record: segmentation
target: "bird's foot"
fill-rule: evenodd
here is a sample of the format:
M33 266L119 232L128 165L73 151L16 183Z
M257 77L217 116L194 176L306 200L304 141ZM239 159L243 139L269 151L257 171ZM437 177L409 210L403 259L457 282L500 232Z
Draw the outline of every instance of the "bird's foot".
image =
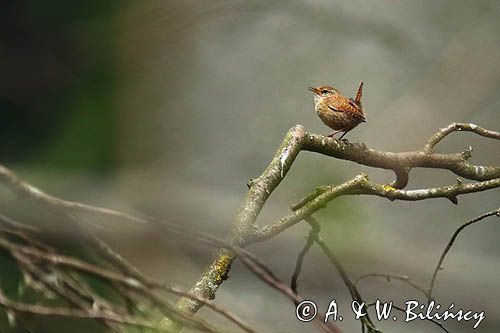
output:
M345 135L350 131L348 130L349 131L344 131L344 132L339 138L339 140L345 143L348 143L348 140L347 139L343 139Z
M332 133L325 136L333 138L336 134L340 133L342 131L336 131Z

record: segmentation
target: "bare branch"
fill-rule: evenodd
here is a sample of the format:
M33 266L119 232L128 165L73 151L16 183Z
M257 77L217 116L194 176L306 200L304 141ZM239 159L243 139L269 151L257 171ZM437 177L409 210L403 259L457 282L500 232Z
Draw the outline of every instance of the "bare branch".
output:
M365 274L358 277L354 283L354 285L356 285L362 280L373 277L378 277L385 278L389 283L392 279L397 280L401 281L415 289L423 293L426 298L427 296L427 291L423 288L419 286L415 283L411 281L409 277L405 275L388 274L376 273L368 273L370 274Z
M70 268L81 272L85 272L114 283L118 283L127 288L140 293L157 305L167 314L177 321L187 326L196 328L211 332L221 332L211 325L199 319L192 318L184 313L177 311L165 301L160 299L150 288L160 288L160 284L156 283L150 286L145 285L138 280L134 278L122 275L79 260L75 258L65 256L52 253L47 253L38 249L12 243L4 239L0 238L0 247L10 252L14 256L33 269L32 262L24 258L32 258L32 260L46 262L52 265ZM82 303L76 300L68 291L60 289L54 290L74 304L82 308ZM238 326L248 328L234 317L230 315L216 306L211 305L210 307L225 316L232 321L237 321ZM185 297L190 297L191 295L169 287L163 284L161 288L177 295ZM48 281L43 279L43 274L37 271L37 276L52 289L56 286ZM200 297L192 296L198 301L205 303Z
M467 163L471 152L469 148L462 152L451 154L437 154L432 152L436 144L453 131L470 131L489 138L499 139L500 133L483 129L471 124L452 124L437 132L428 142L423 150L399 153L385 152L367 148L363 143L349 143L306 132L302 126L296 126L289 130L273 159L261 176L249 183L249 189L236 215L234 222L227 238L229 246L224 246L215 252L211 262L188 294L204 299L213 299L218 288L227 277L232 263L236 256L231 246L239 247L267 239L304 219L338 196L360 194L381 196L391 200L419 200L442 197L447 198L456 204L458 195L491 189L500 186L500 166L478 166ZM381 185L370 182L365 175L360 175L341 185L323 188L303 202L297 210L270 225L259 228L255 225L256 219L270 195L283 179L301 150L311 151L373 167L395 171L396 179L391 185ZM0 165L0 181L16 193L37 201L53 209L60 209L69 214L86 213L137 222L150 223L156 226L161 225L170 231L182 233L178 226L168 225L154 219L137 217L109 209L56 198L17 178L13 172ZM458 184L445 187L406 191L400 190L406 186L411 168L442 168L464 178L481 182L469 184ZM204 303L184 296L176 305L177 310L188 315L195 313Z
M8 217L4 215L0 214L0 222L16 229L17 230L27 231L34 232L38 232L39 230L35 227L20 223L11 219Z
M448 170L466 179L482 181L500 177L500 167L496 166L475 166L467 162L468 157L465 153L445 154L427 153L424 151L403 152L399 153L385 152L368 148L362 143L352 143L339 141L334 139L315 134L307 133L304 140L303 147L304 150L316 152L337 158L352 161L364 165L384 169L393 170L396 174L402 170L409 172L412 168L435 168Z
M49 207L57 209L64 209L71 212L83 212L117 218L141 223L145 223L145 220L128 214L105 208L88 205L82 203L61 199L48 194L36 187L20 179L10 170L4 166L0 164L0 181L11 189L15 193L19 195L36 201Z
M330 186L316 190L313 194L306 197L310 201L305 204L305 200L301 200L298 204L292 206L293 212L278 220L262 227L256 230L251 242L263 241L273 237L279 233L303 220L322 208L325 207L328 202L342 195L348 194L354 190L354 189L361 188L360 184L366 180L366 175L359 175L354 178L342 184L335 186ZM315 194L320 193L319 196Z
M284 283L284 282L274 275L274 273L257 258L249 252L241 248L231 247L231 250L235 252L245 265L252 272L263 281L293 301L295 305L299 304L303 299L302 297ZM340 330L336 326L331 323L327 323L323 315L319 314L314 323L325 332L334 333L340 333Z
M443 139L452 132L457 131L466 131L473 132L484 137L496 139L500 140L500 132L493 131L485 129L474 124L462 123L453 123L441 129L430 138L424 148L425 153L430 154L432 153L435 146Z
M114 313L91 310L87 311L88 310L73 309L65 307L49 307L40 305L28 304L14 301L7 298L0 288L0 305L10 310L17 312L29 314L49 316L54 316L75 318L104 320L117 323L152 329L156 331L159 329L146 321L140 320L123 315L118 315Z
M442 253L434 271L430 284L427 294L428 300L430 302L432 298L433 289L437 275L440 269L442 269L442 264L445 258L455 241L458 236L465 228L486 218L492 216L500 216L500 208L499 208L483 214L461 225L454 233L448 243L446 247Z
M306 217L325 207L327 203L336 198L343 195L373 195L386 198L392 201L394 200L415 201L436 198L445 198L450 200L455 203L457 195L472 193L500 187L500 178L490 180L481 182L466 184L460 183L453 185L443 187L413 190L399 190L387 185L376 184L368 180L367 175L359 175L354 178L340 185L324 187L307 196L298 203L291 207L297 210L284 217L260 228L256 232L252 241L262 241L271 238L299 222Z
M235 256L239 257L245 266L260 279L267 284L278 291L283 295L289 299L295 304L299 303L304 299L289 287L280 279L261 261L250 252L240 247L232 245L228 242L209 235L202 235L190 234L189 237L203 243L217 247L224 247L219 251L230 251ZM324 331L332 333L340 332L336 326L330 323L326 323L323 315L319 315L316 318L315 324ZM163 321L162 327L171 330L179 329L179 327L167 319Z
M406 187L408 183L409 179L409 173L411 169L408 167L401 167L403 168L395 169L394 171L396 175L396 180L391 183L391 186L397 189L402 189Z
M386 198L390 200L416 201L434 198L446 198L456 204L458 195L468 194L483 191L500 187L500 178L496 178L490 180L474 183L470 183L466 184L460 183L443 187L432 188L413 190L398 190L390 187L390 186L373 183L368 181L361 183L361 190L358 192L353 192L353 194L375 195L377 196Z
M327 256L338 272L347 288L351 296L352 300L356 300L361 304L363 300L355 285L353 284L343 266L334 253L323 240L319 234L320 233L316 233L314 240L320 247L325 255ZM365 316L361 318L362 327L363 331L365 326L369 328L372 331L377 331L367 311ZM310 216L305 218L305 219L311 226L315 226L315 228L319 228L319 224L314 217Z
M300 252L299 252L293 274L292 274L290 287L296 294L297 292L298 284L298 280L301 272L303 261L306 255L313 244L317 233L319 232L319 225L313 225L307 237L306 242L304 246Z

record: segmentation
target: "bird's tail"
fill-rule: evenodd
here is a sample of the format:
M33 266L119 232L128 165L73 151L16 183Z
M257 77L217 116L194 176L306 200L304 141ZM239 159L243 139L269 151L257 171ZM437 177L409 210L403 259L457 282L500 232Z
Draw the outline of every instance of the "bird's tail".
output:
M363 81L360 81L356 95L355 100L354 100L357 104L361 105L362 92L363 88Z

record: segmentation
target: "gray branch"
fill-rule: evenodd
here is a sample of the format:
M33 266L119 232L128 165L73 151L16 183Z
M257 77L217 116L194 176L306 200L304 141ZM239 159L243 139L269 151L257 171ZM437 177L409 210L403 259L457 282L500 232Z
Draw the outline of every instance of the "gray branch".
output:
M192 316L204 305L217 309L211 302L218 288L228 276L232 263L241 252L238 248L268 239L307 218L339 196L350 195L371 195L393 200L405 200L412 201L436 198L445 198L457 204L457 196L500 187L500 166L475 165L468 162L473 148L468 147L461 152L446 154L435 153L434 149L446 136L455 131L469 131L488 138L500 139L500 133L484 129L476 125L454 123L440 130L429 139L422 150L397 153L381 151L369 148L364 143L350 143L307 132L302 126L298 125L289 130L271 162L261 175L248 183L249 189L237 212L231 229L225 241L217 243L220 248L216 250L210 263L190 291L184 293L172 288L163 290L182 296L173 310L163 302L166 317L161 322L161 329L175 332L187 324L207 328L203 322L191 320ZM366 174L359 175L340 185L322 186L293 206L293 212L276 221L260 227L256 224L258 216L271 194L284 178L298 155L302 150L314 152L371 167L392 170L395 174L395 180L390 184L378 184L369 180ZM154 295L147 289L154 286L149 280L96 237L93 242L104 255L121 273L102 271L97 267L65 258L38 248L33 241L29 247L10 243L4 240L0 241L0 247L19 253L23 256L51 262L52 264L89 272L118 283L121 287L135 288L135 292L145 293L154 300ZM0 182L19 195L34 200L48 207L64 211L70 219L77 220L83 213L142 223L151 223L177 233L182 233L178 226L169 225L160 221L138 217L109 209L66 200L50 195L17 177L12 171L0 164ZM476 182L466 183L458 182L449 186L412 190L404 190L408 182L410 172L414 168L432 168L448 170L460 177ZM18 228L8 231L17 233L29 243L31 238L26 238L26 232L34 230ZM248 332L249 328L224 311L218 311ZM2 302L20 310L26 309L23 304L13 303L4 297ZM116 322L115 318L107 318L100 316L100 320L107 322ZM14 222L1 217L9 226L15 226Z

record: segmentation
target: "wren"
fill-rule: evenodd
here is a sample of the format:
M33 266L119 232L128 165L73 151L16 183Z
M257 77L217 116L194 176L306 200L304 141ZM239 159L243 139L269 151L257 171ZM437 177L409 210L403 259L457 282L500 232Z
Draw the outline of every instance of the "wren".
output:
M315 111L323 123L335 131L328 136L332 137L338 133L343 132L339 139L341 139L351 130L361 123L366 121L361 101L363 85L363 82L361 81L358 88L357 93L355 98L347 98L336 89L327 85L309 88L314 94Z

